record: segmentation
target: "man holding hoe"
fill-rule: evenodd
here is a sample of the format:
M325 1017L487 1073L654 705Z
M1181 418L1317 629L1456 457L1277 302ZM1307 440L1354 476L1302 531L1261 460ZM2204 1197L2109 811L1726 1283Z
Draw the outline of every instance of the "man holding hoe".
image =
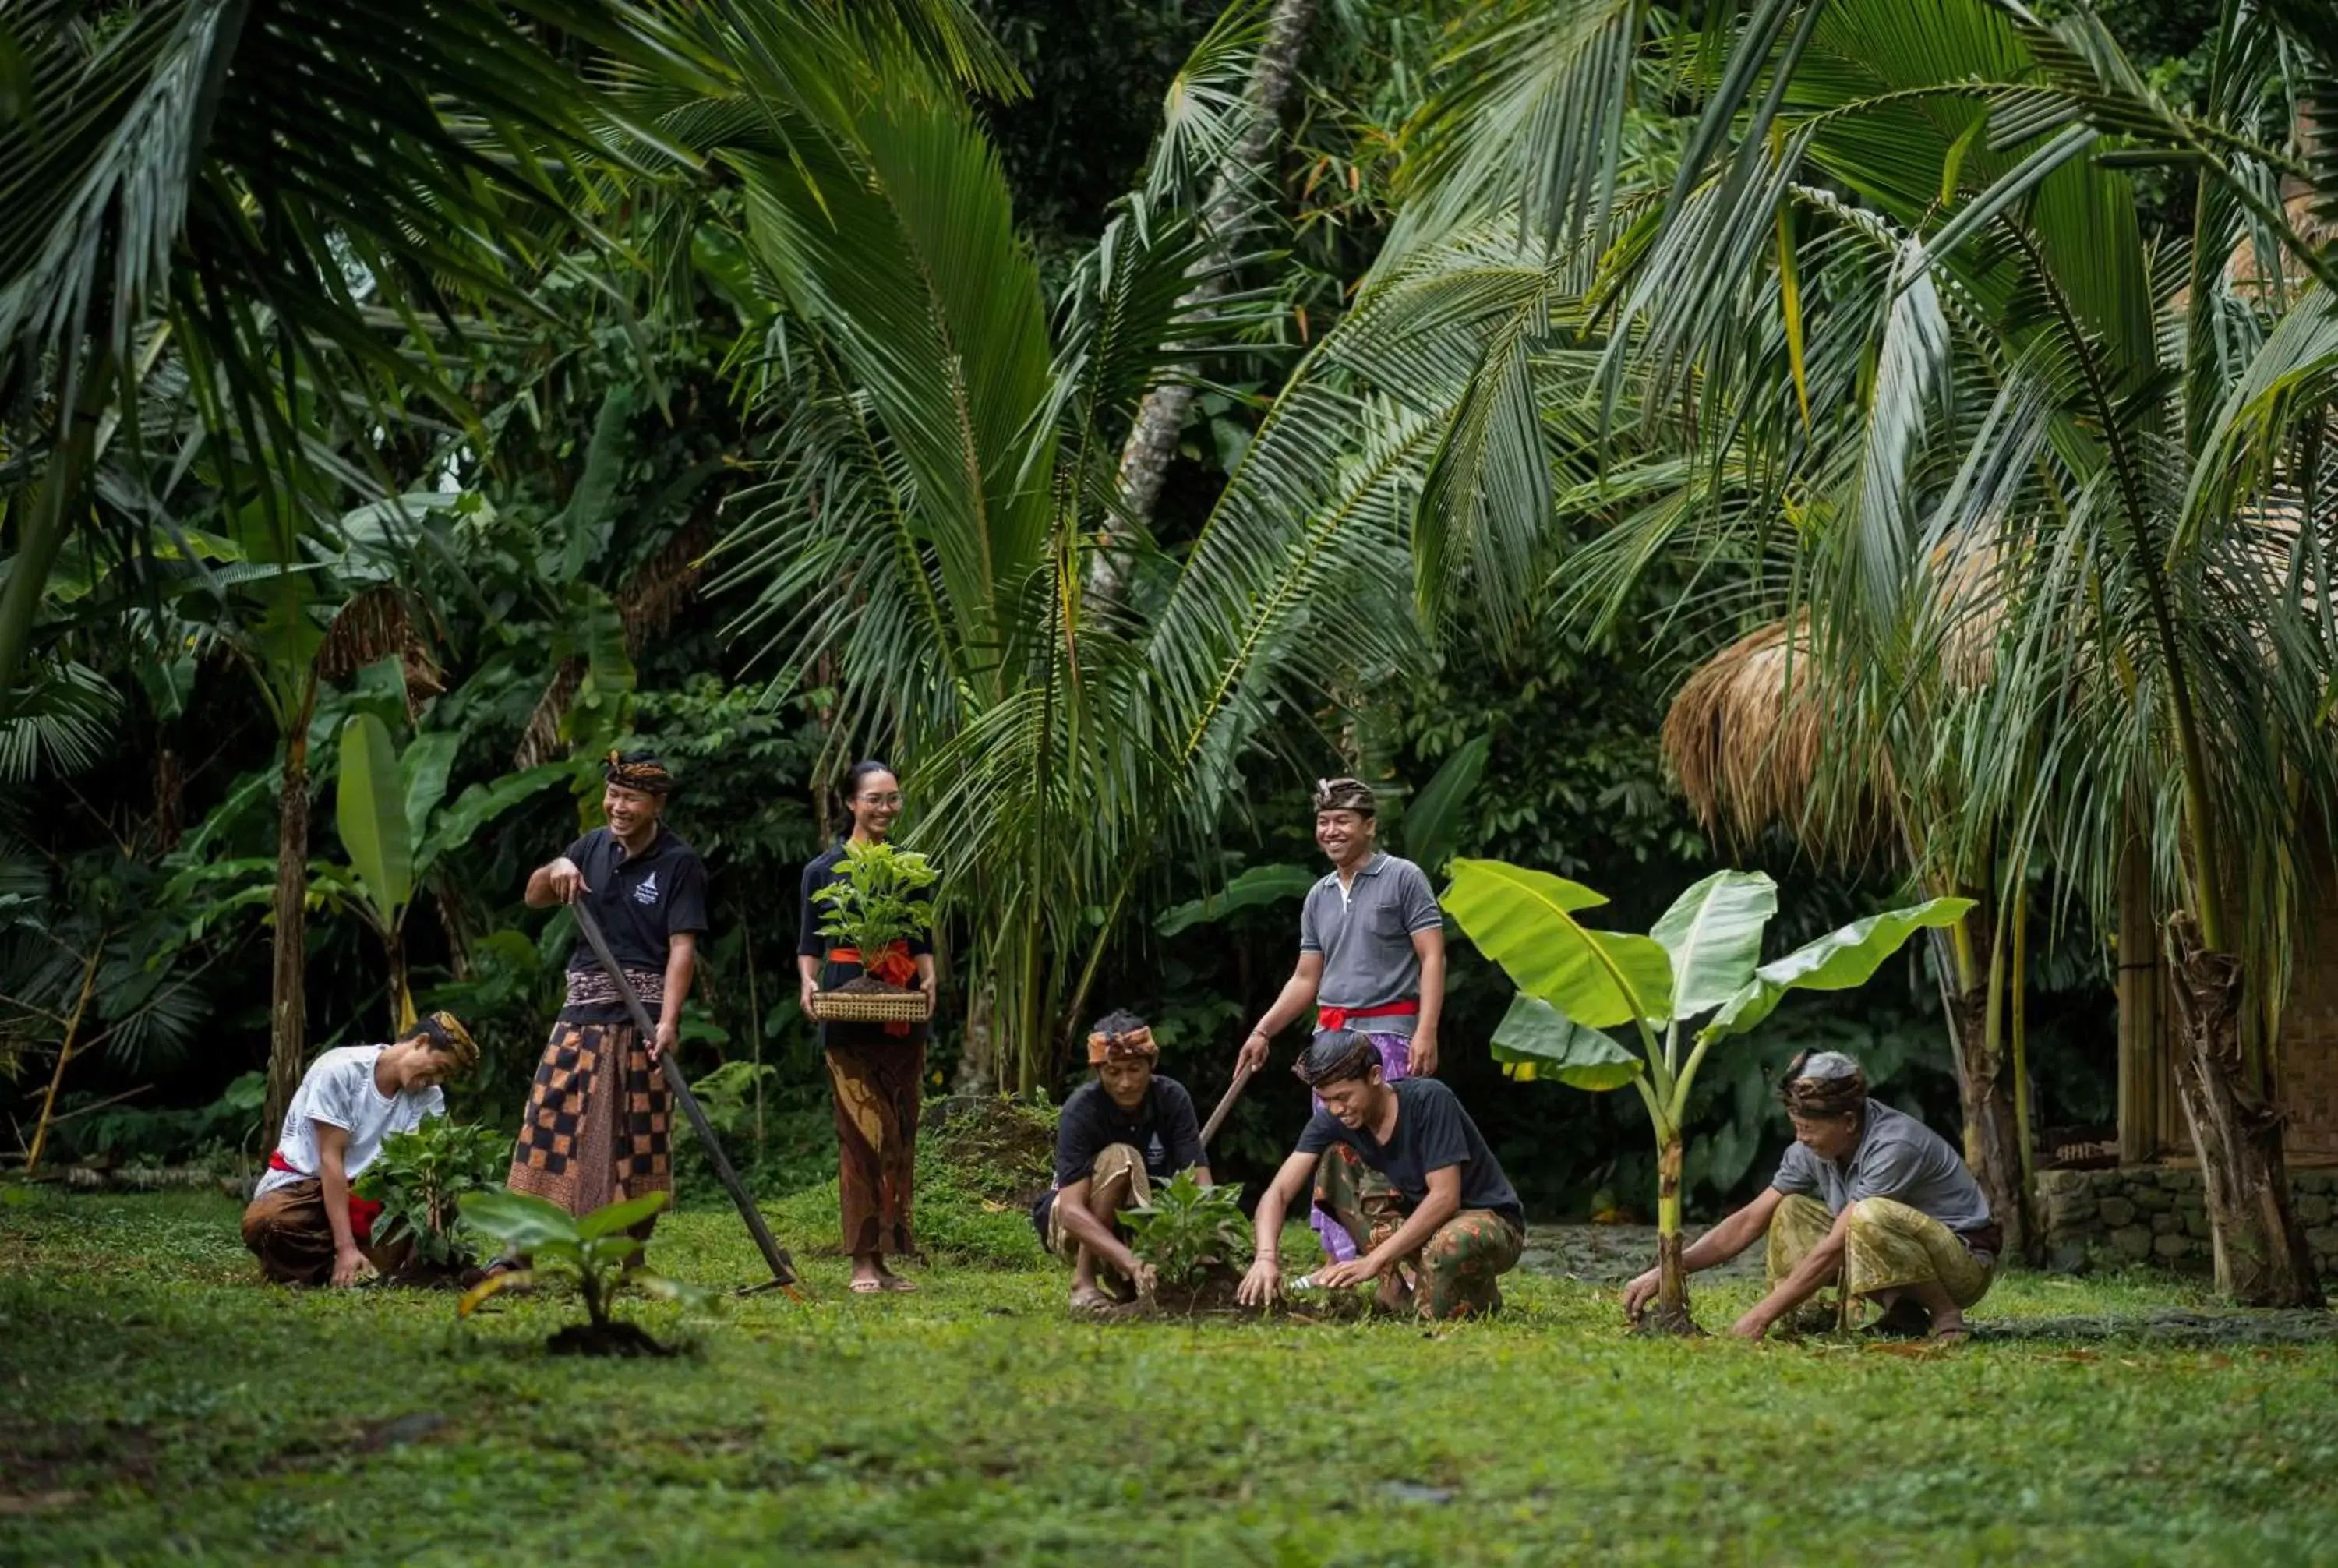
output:
M1099 1310L1117 1304L1098 1280L1099 1268L1145 1298L1154 1290L1154 1270L1135 1258L1125 1239L1121 1211L1150 1203L1152 1183L1190 1168L1204 1186L1211 1182L1192 1098L1181 1083L1154 1072L1159 1051L1144 1021L1124 1010L1100 1018L1087 1040L1088 1060L1096 1075L1067 1099L1059 1117L1054 1186L1035 1205L1032 1217L1045 1246L1075 1267L1069 1306L1079 1310Z
M1692 1272L1727 1261L1766 1233L1768 1293L1731 1328L1739 1337L1759 1340L1783 1318L1797 1328L1822 1329L1836 1322L1835 1309L1797 1311L1823 1288L1839 1282L1850 1299L1871 1298L1886 1308L1878 1328L1923 1333L1939 1341L1959 1341L1967 1335L1962 1312L1985 1294L2003 1238L1977 1182L1953 1148L1915 1119L1869 1098L1863 1072L1847 1054L1827 1051L1796 1057L1780 1091L1796 1135L1768 1189L1685 1249L1682 1266ZM1659 1289L1653 1269L1629 1282L1624 1305L1635 1321Z
M587 903L633 989L658 1020L653 1039L640 1039L616 986L580 936L566 965L566 999L537 1068L507 1181L510 1189L548 1200L578 1215L653 1191L671 1191L671 1095L656 1065L660 1054L677 1044L683 1007L693 977L696 939L707 927L707 873L695 850L660 822L673 779L657 756L611 752L604 767L604 827L589 832L529 877L525 900L531 908ZM634 1231L644 1242L653 1220Z
M1337 1289L1379 1279L1380 1306L1440 1320L1478 1315L1501 1306L1498 1277L1516 1265L1526 1239L1522 1209L1497 1159L1450 1088L1432 1078L1387 1079L1379 1050L1368 1037L1343 1029L1319 1034L1295 1069L1323 1102L1254 1210L1254 1259L1236 1295L1241 1304L1263 1308L1282 1294L1279 1246L1284 1215L1311 1186L1317 1206L1335 1218L1361 1256L1330 1264L1311 1277L1316 1286ZM1398 1265L1409 1264L1416 1284L1407 1289Z
M1302 906L1299 961L1277 999L1246 1039L1237 1058L1237 1072L1253 1072L1264 1064L1272 1038L1313 1008L1317 1030L1353 1031L1377 1052L1386 1082L1436 1073L1446 966L1442 914L1426 875L1417 865L1377 849L1376 800L1368 784L1345 777L1318 781L1314 797L1315 837L1333 867L1309 892ZM1354 1257L1345 1228L1319 1207L1311 1220L1329 1257L1342 1261Z

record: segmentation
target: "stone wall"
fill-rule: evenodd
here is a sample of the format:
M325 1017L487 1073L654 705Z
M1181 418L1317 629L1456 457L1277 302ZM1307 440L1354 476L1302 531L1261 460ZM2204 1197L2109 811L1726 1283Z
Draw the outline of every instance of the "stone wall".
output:
M2096 1263L2121 1266L2139 1264L2205 1272L2213 1266L2202 1182L2197 1170L2137 1167L2092 1171L2046 1171L2037 1175L2050 1268L2069 1270ZM2338 1277L2338 1223L2333 1223L2333 1200L2338 1200L2338 1170L2296 1170L2291 1175L2299 1217L2307 1230L2317 1269L2326 1278Z

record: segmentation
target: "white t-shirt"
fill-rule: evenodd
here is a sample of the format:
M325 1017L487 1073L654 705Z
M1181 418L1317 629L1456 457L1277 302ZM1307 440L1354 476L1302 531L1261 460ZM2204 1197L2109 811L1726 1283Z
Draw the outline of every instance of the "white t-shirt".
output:
M295 1171L267 1170L256 1189L254 1196L318 1176L320 1165L315 1124L321 1122L348 1131L344 1171L352 1181L375 1159L387 1134L411 1131L428 1117L445 1112L444 1095L437 1086L385 1096L376 1085L375 1068L384 1044L340 1047L325 1053L309 1070L289 1106L277 1150Z

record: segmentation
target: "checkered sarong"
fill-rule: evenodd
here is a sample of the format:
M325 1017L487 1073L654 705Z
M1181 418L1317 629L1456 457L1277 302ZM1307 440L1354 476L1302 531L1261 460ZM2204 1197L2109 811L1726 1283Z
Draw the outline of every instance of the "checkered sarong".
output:
M507 1180L510 1189L545 1198L577 1214L653 1191L672 1191L670 1145L671 1096L632 1024L565 1021L555 1025L535 1077Z

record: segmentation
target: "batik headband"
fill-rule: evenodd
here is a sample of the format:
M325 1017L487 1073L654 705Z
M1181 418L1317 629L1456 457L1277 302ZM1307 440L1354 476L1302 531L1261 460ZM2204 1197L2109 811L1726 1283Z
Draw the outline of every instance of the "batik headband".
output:
M1361 1034L1344 1030L1330 1030L1317 1035L1293 1065L1294 1074L1311 1088L1368 1076L1372 1068L1384 1065L1377 1045Z
M1790 1114L1809 1119L1821 1119L1857 1112L1867 1098L1867 1082L1857 1062L1846 1054L1835 1052L1816 1052L1799 1055L1789 1066L1779 1093Z
M438 1053L453 1057L457 1072L467 1073L477 1064L480 1050L464 1025L450 1012L439 1011L419 1020L417 1026L418 1034L429 1042Z
M1345 809L1368 817L1376 816L1376 799L1370 786L1352 777L1318 779L1313 798L1314 809L1318 812Z
M1131 1031L1110 1034L1101 1032L1092 1033L1087 1037L1088 1065L1100 1065L1108 1061L1141 1058L1150 1061L1158 1057L1158 1048L1148 1026Z
M604 768L604 779L608 784L631 790L662 797L670 792L673 785L673 776L660 759L649 752L624 754L613 750L607 754Z

